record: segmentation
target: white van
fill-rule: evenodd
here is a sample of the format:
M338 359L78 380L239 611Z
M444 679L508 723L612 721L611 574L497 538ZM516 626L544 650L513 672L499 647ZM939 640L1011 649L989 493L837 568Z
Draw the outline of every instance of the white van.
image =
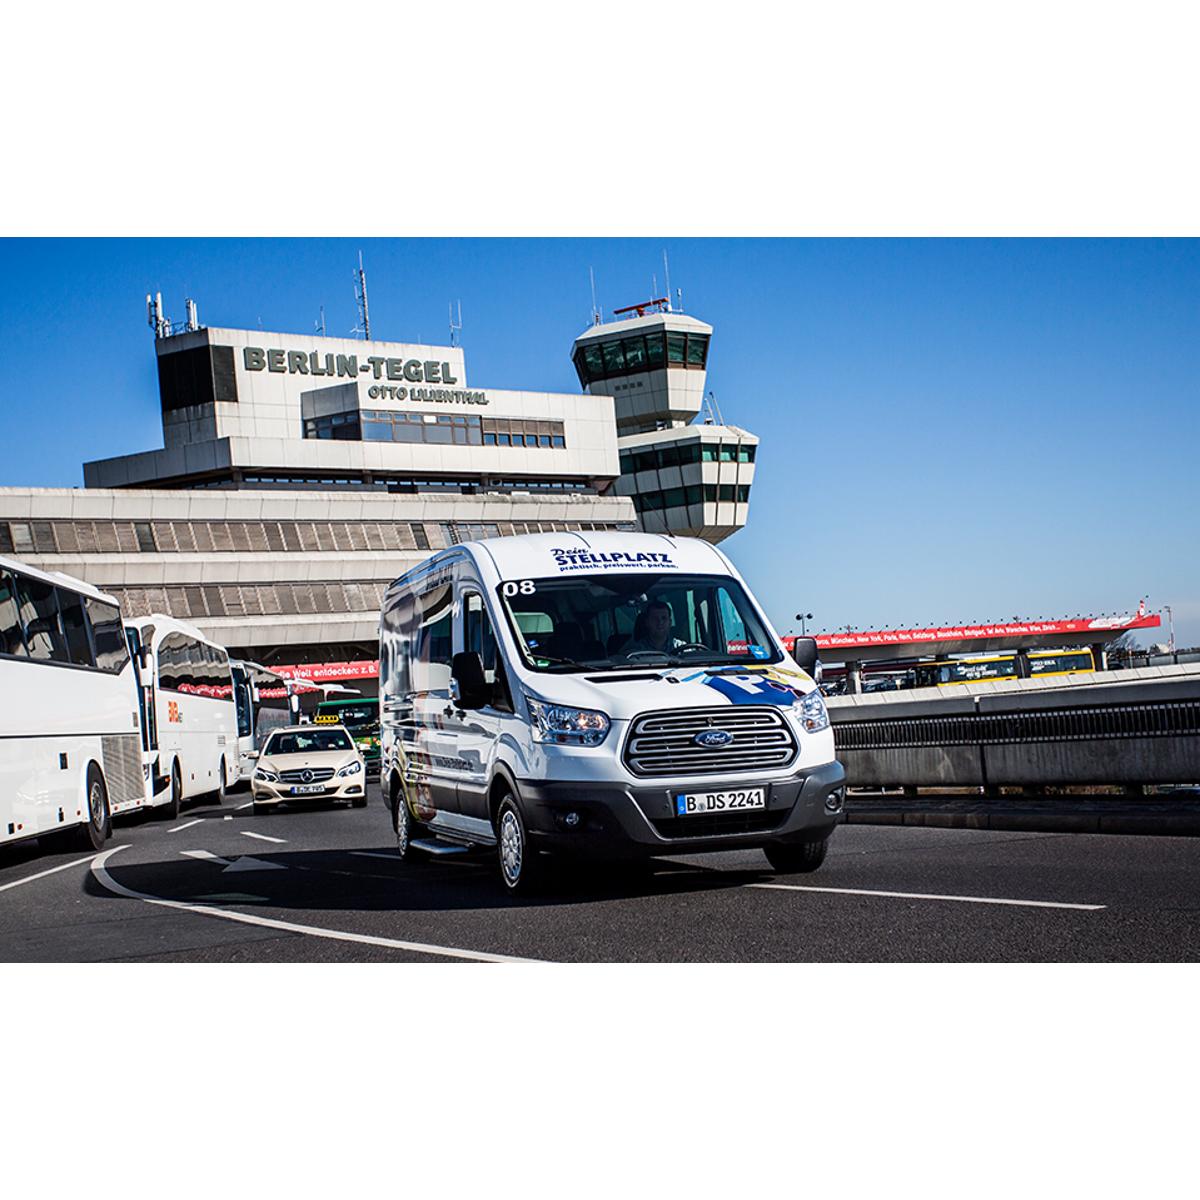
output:
M503 883L515 893L535 883L543 850L599 856L663 855L761 847L776 870L808 871L820 866L844 801L844 781L823 699L811 676L817 646L800 638L792 659L726 556L704 541L634 533L560 533L482 540L439 552L391 584L383 602L380 639L381 791L391 813L400 856L452 852L471 844L498 846Z

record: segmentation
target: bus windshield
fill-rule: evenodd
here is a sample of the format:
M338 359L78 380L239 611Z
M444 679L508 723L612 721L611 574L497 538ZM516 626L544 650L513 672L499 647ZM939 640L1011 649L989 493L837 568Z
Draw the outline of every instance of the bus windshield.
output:
M316 724L342 724L352 731L379 725L379 710L377 702L363 702L361 703L323 703L319 705L314 719Z
M711 666L751 662L778 663L784 658L738 582L727 576L626 573L501 583L499 600L526 664L534 670L554 672L625 669L635 666Z

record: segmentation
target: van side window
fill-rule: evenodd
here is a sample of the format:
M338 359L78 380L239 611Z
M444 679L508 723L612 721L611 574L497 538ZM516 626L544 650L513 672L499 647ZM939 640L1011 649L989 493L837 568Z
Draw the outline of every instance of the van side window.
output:
M414 692L449 692L452 652L452 608L453 590L451 585L445 584L419 597L420 620L412 666L412 686Z
M464 619L463 642L464 652L474 652L480 654L486 679L492 686L492 706L505 711L513 711L502 659L499 654L493 626L482 597L477 593L466 593L463 608Z

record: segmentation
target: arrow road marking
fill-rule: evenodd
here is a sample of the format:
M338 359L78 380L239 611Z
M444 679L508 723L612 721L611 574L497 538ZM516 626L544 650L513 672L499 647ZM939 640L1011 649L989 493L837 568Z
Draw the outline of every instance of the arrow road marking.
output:
M279 838L266 835L245 830L240 830L242 835L272 843L281 844L286 844L286 839Z
M242 856L228 866L223 869L223 873L252 870L256 871L279 870L286 870L286 866L246 856Z
M193 820L171 828L166 831L170 833L181 831L192 827L203 822L201 818L198 818Z
M167 908L194 913L198 915L326 939L376 946L432 956L490 962L531 962L540 961L458 948L379 937L298 924L199 904L171 900L133 891L116 882L107 871L106 864L113 854L126 847L117 847L99 854L92 861L91 872L98 883L113 894Z
M226 859L216 855L206 850L199 849L180 851L181 855L190 857L201 860L212 861L228 866L232 864L232 860Z

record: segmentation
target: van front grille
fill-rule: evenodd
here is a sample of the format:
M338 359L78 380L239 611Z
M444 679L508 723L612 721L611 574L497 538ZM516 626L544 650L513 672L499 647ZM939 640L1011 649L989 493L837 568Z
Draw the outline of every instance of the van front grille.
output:
M645 714L634 719L625 745L624 760L632 772L642 777L704 775L778 769L788 766L795 758L798 746L789 725L779 709L772 706L738 706ZM707 730L723 730L733 736L729 744L714 747L697 744L695 736Z

